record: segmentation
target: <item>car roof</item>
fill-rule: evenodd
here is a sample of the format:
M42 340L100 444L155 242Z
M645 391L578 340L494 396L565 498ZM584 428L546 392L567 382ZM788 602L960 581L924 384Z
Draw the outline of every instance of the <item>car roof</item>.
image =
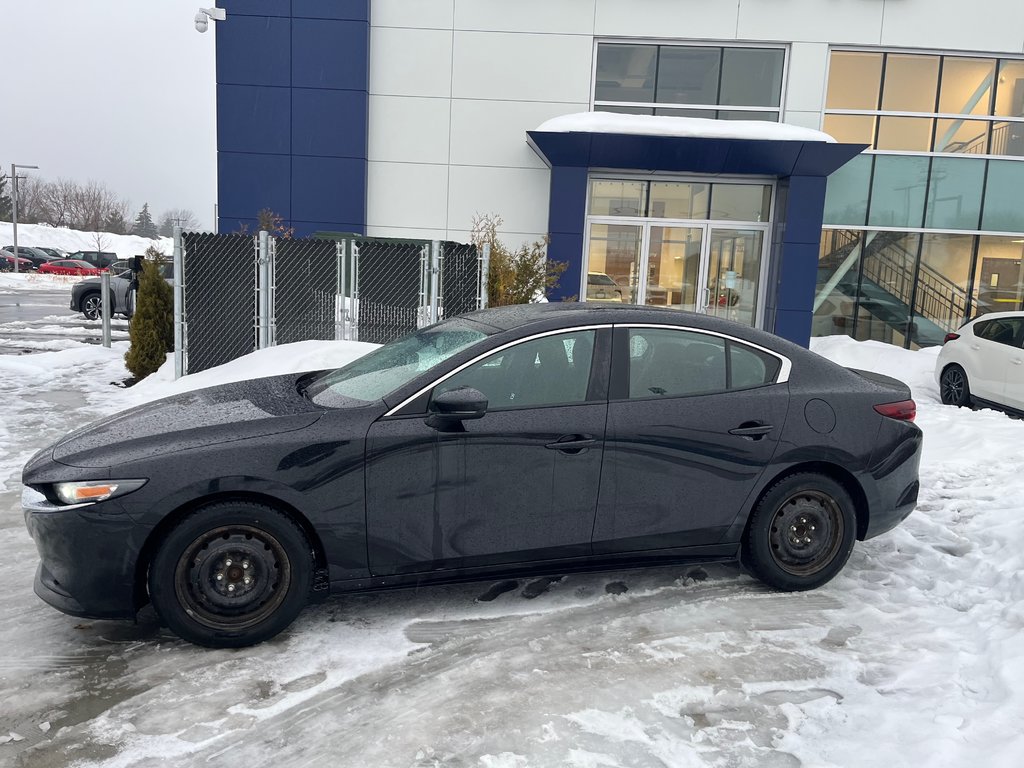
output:
M1007 311L1003 312L986 313L971 320L968 324L972 325L978 322L987 320L1007 318L1015 318L1024 317L1024 311Z
M769 333L732 321L704 314L686 311L675 308L599 302L544 302L531 304L506 306L475 311L462 316L504 332L532 325L539 331L562 327L598 324L654 324L686 326L730 335L781 350L795 345Z

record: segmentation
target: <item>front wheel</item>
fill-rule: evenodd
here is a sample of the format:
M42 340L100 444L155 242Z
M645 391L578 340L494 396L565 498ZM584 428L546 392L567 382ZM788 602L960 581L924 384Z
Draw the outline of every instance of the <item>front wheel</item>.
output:
M225 502L205 507L188 516L164 538L151 564L149 575L149 595L160 618L180 637L196 644L212 647L245 647L271 638L290 625L306 603L310 591L313 560L310 545L300 528L287 516L268 506L246 502Z
M971 398L967 375L963 368L958 365L952 364L945 368L940 377L940 399L943 404L964 407L971 405Z
M81 311L88 320L95 320L100 318L102 313L102 301L100 293L88 293L80 302Z
M856 534L856 516L852 499L840 484L828 477L815 473L801 473L784 478L771 487L759 502L751 516L743 541L743 562L757 578L776 589L794 591L813 589L826 583L839 573L847 561L853 548Z

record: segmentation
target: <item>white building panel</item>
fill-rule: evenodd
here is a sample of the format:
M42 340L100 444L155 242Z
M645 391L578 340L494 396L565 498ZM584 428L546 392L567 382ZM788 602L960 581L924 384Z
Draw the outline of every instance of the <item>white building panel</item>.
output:
M371 22L372 26L401 27L415 29L452 29L454 17L455 0L372 0L371 11Z
M448 185L449 167L444 165L376 162L370 161L368 165L367 222L370 234L389 234L397 237L393 230L400 229L417 228L444 231L447 214Z
M698 0L675 0L671 2L624 2L620 0L596 0L595 35L605 37L636 36L658 38L731 40L737 36L737 2ZM774 7L779 3L771 2L767 6Z
M738 37L742 39L783 41L837 42L878 45L882 27L883 11L895 4L909 4L904 0L894 3L886 3L879 0L769 0L739 0Z
M537 33L592 34L594 23L594 0L513 0L461 0L455 6L455 28L461 30L476 30Z
M822 111L824 104L829 47L826 43L793 43L790 48L788 67L788 80L785 91L785 105L786 122L791 122L788 117L790 111Z
M458 165L475 165L532 168L547 168L544 163L526 142L526 131L534 129L548 119L566 114L588 111L588 103L524 102L455 99L452 104L451 139L451 163Z
M592 38L588 36L554 35L537 35L456 31L454 37L454 66L452 74L452 93L455 98L474 99L567 102L585 102L589 100L592 66Z
M548 208L550 175L547 169L517 169L474 166L452 166L450 179L448 227L453 230L468 230L475 215L498 214L504 220L503 231L522 233L521 240L536 240L546 232Z
M371 31L369 93L375 95L449 97L451 93L452 65L452 35L450 31L373 27ZM370 131L376 130L371 122Z
M450 117L451 103L450 99L391 96L371 96L369 100L369 120L372 127L368 137L368 160L377 161L445 164L449 162Z
M1024 49L1024 3L1019 0L989 0L983 3L967 3L962 0L908 0L904 2L886 2L884 25L881 40L881 45L976 51L1010 52L1019 53Z

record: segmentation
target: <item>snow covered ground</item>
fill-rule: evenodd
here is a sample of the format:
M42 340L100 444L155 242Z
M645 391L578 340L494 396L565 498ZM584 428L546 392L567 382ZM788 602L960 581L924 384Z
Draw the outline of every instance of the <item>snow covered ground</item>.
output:
M91 251L98 250L117 253L119 258L127 259L135 255L143 255L148 247L155 246L163 253L169 256L172 252L173 242L171 238L161 238L154 240L132 235L116 235L108 233L87 232L43 225L18 224L18 245L29 247L49 247L62 249L70 253L80 250ZM0 248L13 244L13 223L0 221Z
M1024 765L1024 479L1017 460L1024 436L1024 423L995 412L958 410L939 404L931 373L936 351L911 352L837 337L814 341L815 350L841 363L898 376L912 385L925 440L920 508L895 531L857 546L844 573L825 588L802 594L773 594L734 567L666 567L522 584L488 602L476 601L491 585L485 583L338 598L306 611L288 632L257 648L234 651L199 650L174 638L145 611L137 625L75 620L46 607L30 591L36 556L21 520L19 470L31 452L89 420L173 391L229 379L339 364L367 349L340 342L292 345L254 354L221 369L173 382L169 367L130 390L111 384L125 378L122 341L109 350L85 345L19 357L0 356L0 581L0 766L192 766L227 762L249 766L479 766L483 768L657 766L1007 767Z

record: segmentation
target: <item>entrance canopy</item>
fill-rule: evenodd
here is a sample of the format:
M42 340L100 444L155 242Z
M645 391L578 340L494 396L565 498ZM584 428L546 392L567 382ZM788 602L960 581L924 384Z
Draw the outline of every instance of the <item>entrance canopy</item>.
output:
M628 115L595 112L568 115L550 120L527 134L529 143L551 169L549 214L550 258L570 264L563 277L562 294L572 295L582 279L588 182L590 171L624 171L630 174L683 173L716 176L759 176L777 179L769 273L763 327L806 347L809 341L823 212L826 177L864 150L866 145L840 144L823 132L777 123Z

